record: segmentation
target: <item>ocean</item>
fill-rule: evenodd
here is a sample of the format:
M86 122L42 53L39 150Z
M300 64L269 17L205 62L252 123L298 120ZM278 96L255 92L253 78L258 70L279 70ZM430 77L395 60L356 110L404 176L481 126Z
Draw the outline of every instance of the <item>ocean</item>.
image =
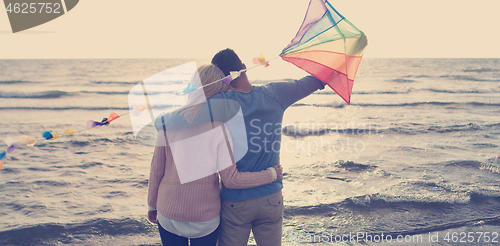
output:
M329 88L317 92L287 108L283 122L281 149L281 164L284 169L284 211L283 245L353 245L357 244L372 245L500 245L500 59L389 59L363 58L355 82L349 106ZM42 132L46 130L62 133L66 128L85 129L87 120L99 121L113 112L122 115L128 112L128 92L139 82L163 70L193 61L189 59L104 59L76 60L0 60L0 140L28 135L39 139L34 147L20 146L3 159L4 169L0 171L0 245L161 245L156 227L147 221L147 185L153 148L140 139L135 139L129 115L125 115L107 126L87 130L50 141L43 140ZM300 78L301 73L288 64L272 66L261 67L248 72L249 79L257 84ZM205 59L197 59L198 66L209 61ZM0 152L8 146L3 142ZM248 244L256 244L252 238Z

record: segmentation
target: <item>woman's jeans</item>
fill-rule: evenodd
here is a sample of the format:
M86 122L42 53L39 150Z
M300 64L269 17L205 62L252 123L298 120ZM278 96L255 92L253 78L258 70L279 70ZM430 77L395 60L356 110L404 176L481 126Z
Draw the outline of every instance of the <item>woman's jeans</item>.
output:
M214 231L208 235L203 237L197 238L188 238L176 235L167 231L158 223L158 226L163 246L188 246L188 240L190 240L191 246L216 246L219 231L219 227Z

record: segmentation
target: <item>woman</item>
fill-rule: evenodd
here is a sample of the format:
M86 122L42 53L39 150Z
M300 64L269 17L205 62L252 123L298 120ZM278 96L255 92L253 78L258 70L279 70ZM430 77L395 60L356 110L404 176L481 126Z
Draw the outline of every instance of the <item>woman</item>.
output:
M159 130L157 143L152 160L148 192L148 204L150 208L148 219L158 225L163 245L180 245L187 246L189 239L192 246L201 245L205 246L216 245L218 234L218 227L220 220L220 195L219 174L226 187L236 189L256 187L273 182L282 178L282 168L278 165L260 172L238 172L232 153L232 139L229 132L224 124L220 122L208 122L173 131ZM188 106L174 112L182 114L187 122L192 122L199 114L205 97L209 98L220 92L230 90L230 86L220 82L212 83L225 77L222 71L213 65L205 65L198 69L200 81L203 88L190 93L188 97Z

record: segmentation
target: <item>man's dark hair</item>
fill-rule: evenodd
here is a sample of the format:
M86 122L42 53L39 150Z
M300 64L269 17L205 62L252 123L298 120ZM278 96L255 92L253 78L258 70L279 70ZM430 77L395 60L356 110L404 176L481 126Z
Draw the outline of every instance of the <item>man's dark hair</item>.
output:
M228 48L223 50L222 50L215 54L211 62L212 64L216 66L223 71L224 75L226 76L230 74L230 71L239 71L243 68L243 64L239 57L238 56L234 51L234 50Z

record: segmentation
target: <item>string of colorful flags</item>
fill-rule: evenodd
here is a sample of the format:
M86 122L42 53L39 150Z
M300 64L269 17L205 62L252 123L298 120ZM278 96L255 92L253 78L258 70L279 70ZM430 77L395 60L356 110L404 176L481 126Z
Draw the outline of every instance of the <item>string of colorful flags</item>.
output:
M131 113L136 116L142 113L148 113L151 108L149 105L136 105L132 107L133 111L119 115L113 111L108 117L100 121L89 120L86 124L86 128L79 130L75 130L70 127L65 130L62 135L50 130L46 130L42 132L42 137L47 141L51 141L64 136L71 136L76 133L80 133L89 129L97 128L108 125L115 120L121 117ZM237 71L231 71L231 74L223 78L200 87L197 87L191 83L182 91L186 95L198 89L200 89L221 81L226 84L228 84L233 80L239 77L242 73L259 66L269 67L269 61L261 54L260 56L253 59L254 66L250 68ZM6 157L8 153L12 153L18 146L25 145L32 148L38 140L34 137L26 135L22 135L17 139L10 137L5 138L5 142L8 146L6 150L0 152L0 170L3 169L4 164L2 160ZM271 60L277 59L275 58Z

